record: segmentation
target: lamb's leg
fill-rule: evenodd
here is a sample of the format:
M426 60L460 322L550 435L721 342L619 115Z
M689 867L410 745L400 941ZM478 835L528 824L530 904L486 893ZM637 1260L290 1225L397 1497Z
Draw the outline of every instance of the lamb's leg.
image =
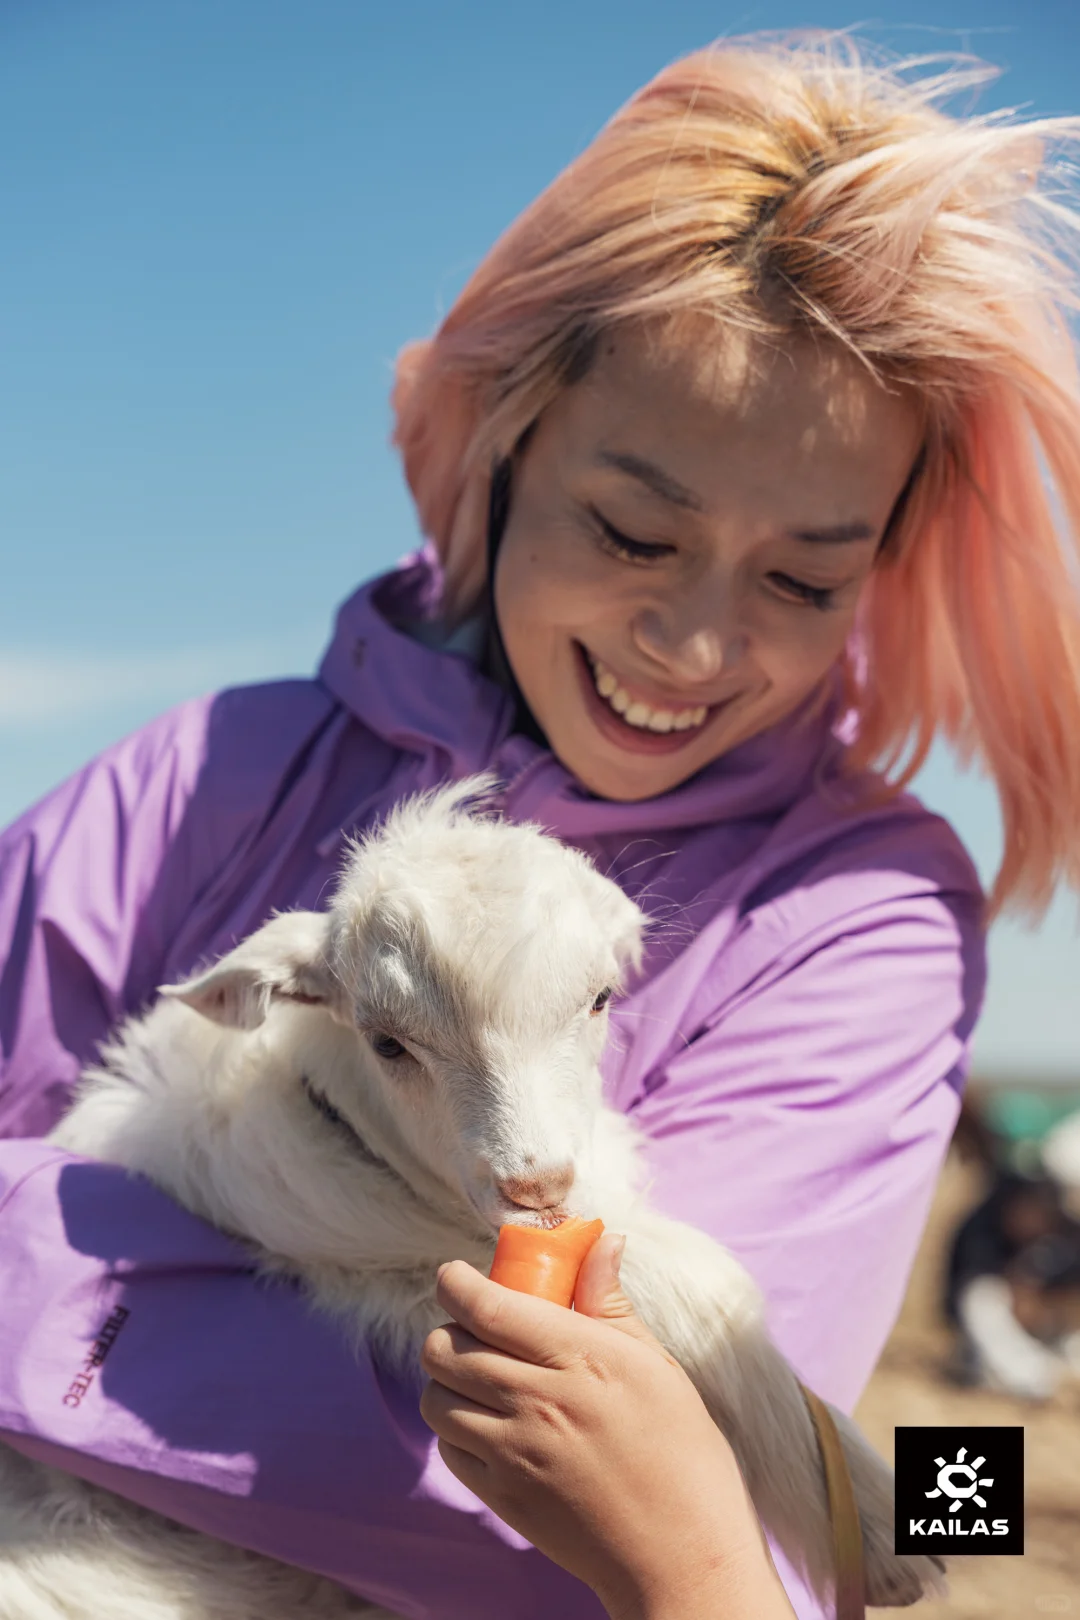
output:
M710 1412L730 1441L759 1514L793 1565L805 1575L820 1596L831 1591L833 1580L829 1511L816 1435L795 1374L767 1337L759 1292L741 1265L698 1230L642 1210L629 1224L622 1273L627 1292L645 1322L692 1376ZM909 1605L939 1584L941 1565L934 1559L893 1553L892 1473L849 1418L830 1407L841 1438L859 1508L864 1544L867 1602L876 1605Z

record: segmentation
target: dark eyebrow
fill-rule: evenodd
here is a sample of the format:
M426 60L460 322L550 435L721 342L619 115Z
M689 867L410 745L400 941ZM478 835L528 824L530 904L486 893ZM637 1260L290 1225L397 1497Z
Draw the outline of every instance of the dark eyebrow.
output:
M620 471L640 482L660 498L681 508L699 512L704 510L704 501L657 465L632 453L601 450L596 458L598 464Z
M875 538L876 531L865 522L858 521L820 529L788 531L789 537L811 544L835 544L861 541Z

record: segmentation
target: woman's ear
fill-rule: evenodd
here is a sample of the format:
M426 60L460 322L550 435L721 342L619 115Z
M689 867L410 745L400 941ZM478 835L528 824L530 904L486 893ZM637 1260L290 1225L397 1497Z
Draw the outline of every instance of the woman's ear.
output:
M202 1015L224 1027L251 1031L263 1024L272 1001L276 999L330 1007L337 985L327 961L330 913L291 912L275 917L206 971L183 984L159 987L161 996L181 1001Z

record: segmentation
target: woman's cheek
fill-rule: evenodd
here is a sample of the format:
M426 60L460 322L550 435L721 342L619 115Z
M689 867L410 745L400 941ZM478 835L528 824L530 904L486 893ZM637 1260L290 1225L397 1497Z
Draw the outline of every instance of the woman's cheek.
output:
M827 633L819 633L816 626L814 633L792 634L771 638L756 637L750 640L749 654L757 672L761 675L774 703L780 703L785 710L793 708L814 690L839 658L845 646L846 636L830 626ZM805 611L818 612L812 608Z

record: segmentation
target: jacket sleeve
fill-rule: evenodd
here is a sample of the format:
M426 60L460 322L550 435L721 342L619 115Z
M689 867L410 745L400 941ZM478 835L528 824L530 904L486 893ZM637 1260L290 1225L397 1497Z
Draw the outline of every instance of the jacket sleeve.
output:
M419 1388L389 1376L289 1285L257 1276L242 1245L192 1216L147 1181L112 1167L73 1158L43 1142L8 1143L0 1162L0 1221L9 1238L0 1247L0 1290L6 1304L0 1324L0 1430L15 1449L115 1492L197 1530L326 1575L401 1614L452 1620L539 1620L556 1612L570 1620L604 1620L593 1593L545 1559L487 1510L446 1471L418 1411Z
M0 1139L45 1134L63 1111L72 1083L118 1020L146 1006L163 977L177 966L177 948L196 959L210 944L209 896L223 878L242 888L247 881L236 865L257 835L276 850L297 845L296 825L315 842L312 801L332 816L336 807L316 750L335 745L335 705L316 682L291 681L233 690L180 706L104 753L0 835ZM364 735L355 744L362 764L373 751ZM287 824L284 832L271 813L276 806Z
M118 1018L137 1007L152 992L167 938L200 882L200 868L215 858L208 839L193 839L187 831L186 812L203 766L208 704L194 703L181 707L102 755L0 835L0 1138L44 1134L57 1120L79 1071Z
M878 892L854 909L837 906L831 921L803 934L799 917L810 897L798 890L750 920L741 958L754 969L649 1082L634 1114L646 1133L653 1202L667 1214L695 1224L739 1256L763 1291L772 1335L806 1384L849 1412L864 1389L897 1315L958 1110L971 1033L985 983L980 897L974 887L952 894L899 885L896 893ZM800 1620L809 1620L821 1611L785 1568L781 1571ZM819 890L812 909L829 911L827 897Z
M765 1294L773 1336L806 1382L825 1398L850 1411L865 1386L897 1313L959 1107L970 1035L982 997L984 964L978 895L924 894L873 898L806 936L792 938L781 908L753 922L759 938L752 954L768 960L664 1066L633 1113L647 1134L653 1199L664 1212L699 1226L741 1258Z

